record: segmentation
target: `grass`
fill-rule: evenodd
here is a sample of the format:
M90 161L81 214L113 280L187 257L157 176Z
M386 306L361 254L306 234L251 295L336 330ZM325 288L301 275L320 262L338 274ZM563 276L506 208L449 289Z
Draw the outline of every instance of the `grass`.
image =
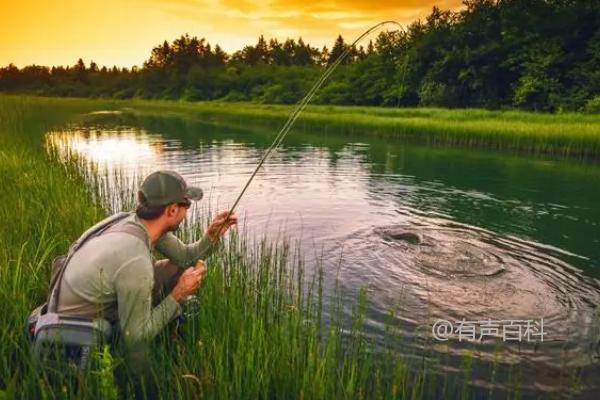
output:
M185 326L184 340L174 341L166 333L157 339L150 373L158 388L160 398L205 398L232 399L279 398L322 399L327 398L364 399L470 398L473 359L465 357L463 373L457 377L437 373L435 366L424 354L417 367L409 363L398 350L399 337L394 328L394 310L390 310L389 324L382 346L375 347L364 334L363 327L368 300L364 291L354 304L352 321L342 321L339 285L328 306L323 303L323 274L307 276L300 256L288 242L249 241L248 237L234 235L206 261L211 268L200 292L202 308L198 319ZM43 148L43 136L46 131L77 118L79 114L101 108L122 107L125 103L89 100L0 97L0 186L4 192L0 204L0 296L0 398L106 398L127 397L132 394L131 381L117 386L113 373L124 360L104 350L96 355L96 367L76 385L67 381L55 388L33 365L28 344L23 334L24 321L30 310L43 301L46 295L50 261L57 255L65 253L69 244L86 228L114 210L115 204L131 204L132 192L124 191L104 196L98 175L83 173L81 159L62 164ZM200 237L205 222L187 222L183 231L184 241ZM520 382L508 389L507 396L518 397ZM324 324L324 313L331 316Z
M234 236L229 243L206 262L213 266L201 292L202 312L198 320L186 326L185 342L173 343L167 335L160 337L152 372L162 398L272 398L370 398L374 390L382 398L424 392L425 379L415 386L399 354L390 352L388 362L376 368L371 351L361 331L363 312L358 312L351 328L334 321L326 327L321 325L322 307L322 281L318 275L306 281L299 254L290 254L290 246L284 242L273 245L263 241L252 244L246 239ZM59 392L34 367L23 331L25 318L33 307L43 301L47 291L48 267L53 257L66 251L69 243L85 228L104 216L117 198L99 198L97 188L88 186L77 159L63 165L42 149L42 135L48 129L98 105L94 102L2 99L0 115L0 183L6 192L0 207L0 217L3 221L0 233L0 304L3 321L0 331L0 392L4 397L35 398L111 398L117 394L112 377L113 368L121 361L105 351L99 354L97 366L78 388L65 381ZM190 241L202 233L199 226L187 224L184 234ZM132 387L119 387L120 395L126 396ZM357 308L364 311L365 298ZM120 192L116 196L131 196ZM341 334L349 328L349 335Z
M517 111L495 111L475 109L400 108L396 109L372 107L318 106L308 106L301 115L293 129L349 134L358 139L364 135L398 138L417 143L487 149L530 155L549 155L563 158L586 159L600 159L600 116L574 113L548 114ZM292 106L209 102L192 103L178 102L133 100L126 106L139 113L177 113L217 122L226 122L231 124L246 125L249 121L275 128L281 127L292 110Z
M366 135L394 138L425 144L487 149L525 155L546 155L561 158L592 160L600 160L600 115L576 113L549 114L507 110L418 108L396 108L310 105L304 111L292 129L324 133L347 134L358 140ZM175 114L202 120L247 126L249 121L278 130L288 118L294 106L249 103L168 101L163 100L94 100L109 109L126 109L134 113L157 115ZM95 101L70 99L65 101L88 103ZM4 98L22 97L5 95Z

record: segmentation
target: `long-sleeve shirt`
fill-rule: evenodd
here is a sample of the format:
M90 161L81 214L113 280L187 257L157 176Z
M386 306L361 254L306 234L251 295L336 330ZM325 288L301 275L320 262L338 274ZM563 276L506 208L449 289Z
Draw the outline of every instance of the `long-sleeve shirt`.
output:
M151 243L147 229L134 212L116 224L136 224L142 227L147 236L145 243L135 236L124 232L107 232L90 239L74 254L65 270L61 287L58 309L59 314L86 316L92 318L101 316L114 323L117 322L126 345L133 345L155 337L167 324L181 312L180 304L169 293L157 307L152 308L152 290L154 283L154 270L152 252L154 248L182 268L195 264L197 260L205 258L210 250L210 241L206 235L201 239L191 244L185 244L170 232L165 233L157 242L155 247Z

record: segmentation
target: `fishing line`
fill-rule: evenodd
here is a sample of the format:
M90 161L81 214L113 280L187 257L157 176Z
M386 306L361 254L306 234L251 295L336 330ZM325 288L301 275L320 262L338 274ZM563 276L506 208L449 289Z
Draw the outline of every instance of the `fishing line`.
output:
M355 45L375 30L387 24L395 24L402 30L402 25L395 21L391 20L378 23L367 30L351 43L323 73L307 93L296 106L284 125L279 131L271 145L269 146L230 209L226 217L221 224L217 232L216 237L218 238L226 222L233 212L252 181L272 151L276 149L281 143L301 113L313 97L316 92L335 69L355 47Z

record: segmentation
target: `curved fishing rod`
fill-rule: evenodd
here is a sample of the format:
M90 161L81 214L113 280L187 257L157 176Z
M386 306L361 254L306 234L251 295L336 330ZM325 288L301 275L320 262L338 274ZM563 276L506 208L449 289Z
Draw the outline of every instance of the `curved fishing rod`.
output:
M346 57L358 42L359 42L375 30L385 25L390 24L396 25L401 29L403 28L401 24L396 21L388 20L379 23L371 27L352 42L324 72L314 84L290 115L270 146L269 146L235 201L233 205L217 231L216 238L219 238L222 229L233 212L247 189L259 170L273 150L279 146L301 113L313 97L316 92L335 69ZM211 240L211 245L215 244Z

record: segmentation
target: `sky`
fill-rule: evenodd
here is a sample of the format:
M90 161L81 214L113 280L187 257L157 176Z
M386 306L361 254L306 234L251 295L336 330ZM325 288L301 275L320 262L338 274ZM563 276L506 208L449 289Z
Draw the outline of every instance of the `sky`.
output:
M29 0L14 1L0 0L0 67L12 63L20 67L31 64L44 65L72 65L81 57L88 66L91 59L99 65L126 67L141 66L148 58L152 48L166 40L171 41L185 33L200 38L204 37L212 45L219 44L228 54L254 43L261 34L268 38L275 37L280 40L302 37L305 42L320 48L324 45L330 48L339 33L349 42L371 26L384 20L395 20L405 25L428 15L435 4L443 10L460 8L462 0L323 0L319 1L289 0L269 0L257 1L235 0Z

